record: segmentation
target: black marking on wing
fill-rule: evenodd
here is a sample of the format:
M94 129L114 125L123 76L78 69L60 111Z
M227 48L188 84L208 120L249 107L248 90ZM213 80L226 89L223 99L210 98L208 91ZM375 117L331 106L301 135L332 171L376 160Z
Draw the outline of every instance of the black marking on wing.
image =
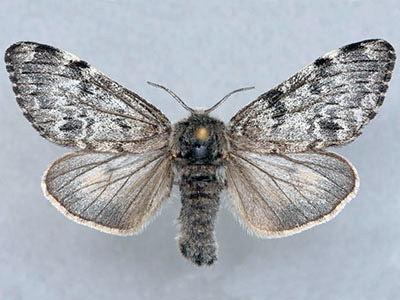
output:
M314 63L317 67L326 67L332 64L332 59L330 58L321 58L317 59Z

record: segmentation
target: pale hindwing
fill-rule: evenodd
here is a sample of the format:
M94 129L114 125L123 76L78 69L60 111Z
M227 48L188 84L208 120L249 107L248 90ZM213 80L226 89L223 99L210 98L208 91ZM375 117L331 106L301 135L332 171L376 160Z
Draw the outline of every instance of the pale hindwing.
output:
M7 49L5 56L6 65L18 103L25 116L42 136L51 141L67 146L102 151L141 153L147 151L157 150L167 145L170 128L170 121L156 108L137 95L123 87L72 54L62 50L49 46L31 42L19 42Z
M169 197L172 181L171 161L165 157L165 152L159 151L139 155L124 153L119 154L79 151L67 154L53 163L44 175L42 186L45 194L56 207L69 217L80 223L107 232L122 235L132 234L140 231L146 223L157 211L163 201Z
M311 149L322 149L329 146L338 145L350 142L361 134L362 127L375 117L377 109L382 105L395 62L395 53L393 47L387 42L383 40L369 40L351 44L328 53L309 65L289 79L268 92L262 95L238 112L231 120L229 126L229 135L234 148L261 153L272 153L299 152Z
M232 153L227 165L227 182L228 190L233 200L233 207L241 222L252 232L262 237L278 237L290 235L324 222L334 217L344 206L350 200L355 196L358 188L358 177L355 169L346 159L334 153L322 151L282 154L258 154L242 151L237 151Z

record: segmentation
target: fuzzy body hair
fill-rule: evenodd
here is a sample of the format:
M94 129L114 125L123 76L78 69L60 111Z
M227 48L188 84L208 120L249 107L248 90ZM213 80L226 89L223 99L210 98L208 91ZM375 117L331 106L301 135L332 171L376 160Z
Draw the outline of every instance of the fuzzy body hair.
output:
M178 220L180 224L180 234L178 238L179 248L183 256L198 265L212 265L217 259L216 252L217 248L214 235L214 229L216 217L219 208L220 194L226 183L224 176L223 155L229 147L225 135L225 127L223 123L202 113L192 114L191 117L176 124L171 142L175 158L175 164L178 175L178 179L181 196L182 208ZM204 128L209 135L207 139L199 139L196 135L197 128Z

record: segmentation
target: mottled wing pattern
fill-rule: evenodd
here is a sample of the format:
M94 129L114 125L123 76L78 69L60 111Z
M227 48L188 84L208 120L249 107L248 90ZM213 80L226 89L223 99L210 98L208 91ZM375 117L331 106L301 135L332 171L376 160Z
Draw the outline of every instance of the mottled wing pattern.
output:
M13 89L17 97L17 101L25 116L42 136L51 141L67 146L100 151L140 153L159 149L167 145L170 128L170 121L156 108L137 95L123 87L72 54L47 45L30 42L20 42L8 47L5 56L6 67L13 85Z
M54 162L44 175L43 184L43 189L46 195L57 208L69 217L80 223L107 232L122 235L132 234L140 231L147 222L157 211L162 201L169 197L172 181L171 161L165 157L165 152L158 151L142 154L116 153L106 153L82 151L77 151L66 155Z
M321 150L300 153L276 154L257 154L244 151L236 151L232 153L227 164L227 183L228 191L233 199L233 207L241 222L252 232L262 237L277 237L290 235L324 222L332 218L343 208L345 204L353 198L358 188L358 182L357 172L351 164L339 155Z
M361 134L362 127L375 117L377 109L382 105L395 62L395 53L393 47L387 42L383 40L367 40L346 46L330 52L320 58L275 88L262 95L238 112L231 120L229 126L229 134L233 148L244 149L260 153L276 153L299 152L311 149L322 149L326 147L348 143Z

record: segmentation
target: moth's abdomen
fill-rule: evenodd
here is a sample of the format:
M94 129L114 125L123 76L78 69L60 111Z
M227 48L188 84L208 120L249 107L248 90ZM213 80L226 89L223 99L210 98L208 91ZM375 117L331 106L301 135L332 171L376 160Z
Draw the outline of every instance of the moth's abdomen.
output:
M184 167L180 185L182 204L182 208L178 220L181 226L179 240L179 247L183 256L198 265L212 265L216 260L216 243L214 237L214 227L217 213L219 206L219 196L223 186L216 176L216 167L212 166L190 165Z

